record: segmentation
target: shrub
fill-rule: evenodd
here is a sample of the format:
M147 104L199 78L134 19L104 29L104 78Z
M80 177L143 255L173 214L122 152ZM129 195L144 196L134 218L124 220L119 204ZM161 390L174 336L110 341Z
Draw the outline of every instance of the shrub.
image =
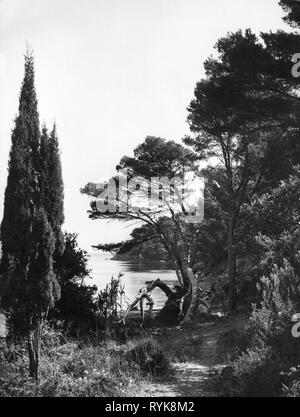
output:
M42 333L41 344L42 350L46 351L50 349L54 349L59 347L62 343L64 339L63 335L61 331L52 327L51 326L49 322L45 322L43 325L42 329Z
M118 314L118 310L120 306L120 301L123 297L124 293L124 288L121 284L120 279L122 275L121 272L116 280L113 276L110 283L106 285L106 287L99 292L97 300L97 314L98 318L104 322L106 326L114 321L118 321L119 317Z
M217 386L223 396L276 396L283 395L283 389L286 383L289 388L285 391L289 394L295 393L298 385L292 381L290 381L291 377L287 378L285 371L295 364L300 362L300 356L299 341L292 337L290 317L283 313L279 315L263 306L261 310L255 308L250 319L243 344L249 346L238 357L232 360L217 379Z
M158 376L162 376L168 374L172 372L171 364L162 349L156 341L151 338L144 338L136 343L129 351L127 354L127 358L137 364L139 368L142 373L149 374L155 377Z
M271 358L271 351L267 348L252 348L254 349L249 349L232 362L222 372L221 376L217 377L217 386L223 396L244 397L242 396L253 397L269 397L276 396L280 393L282 380L280 375L281 363L279 360L275 360Z
M55 264L55 269L61 288L61 298L56 304L54 311L51 311L49 317L54 320L63 320L70 333L75 335L80 331L85 333L94 328L95 322L95 314L96 310L95 299L98 288L94 285L88 285L91 272L88 267L88 262L89 258L87 252L79 248L76 234L65 233L65 249L63 254L56 259Z
M291 334L291 324L290 305L281 304L281 311L277 311L269 308L263 303L260 309L254 308L247 327L242 345L243 351L234 359L227 366L216 380L217 388L221 393L221 395L230 396L276 396L283 395L283 388L286 387L286 396L296 392L298 384L293 381L291 374L288 378L285 370L290 369L292 365L300 363L300 352L298 339L293 338Z
M300 365L296 366L298 367L293 367L283 374L284 378L283 391L283 396L290 397L299 397L300 395Z

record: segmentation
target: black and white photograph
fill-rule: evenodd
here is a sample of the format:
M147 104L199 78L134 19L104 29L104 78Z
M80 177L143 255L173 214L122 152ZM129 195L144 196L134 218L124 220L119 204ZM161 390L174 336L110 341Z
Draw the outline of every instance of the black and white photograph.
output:
M189 412L200 415L202 398L256 397L300 397L300 0L0 0L0 398L41 397L99 398L99 412L133 415Z

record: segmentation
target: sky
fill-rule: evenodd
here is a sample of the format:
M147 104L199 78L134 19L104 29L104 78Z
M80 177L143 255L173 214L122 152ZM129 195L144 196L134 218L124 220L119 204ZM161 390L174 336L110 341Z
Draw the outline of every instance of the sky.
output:
M188 105L192 98L196 82L203 77L203 62L214 52L213 48L217 40L228 32L251 27L254 32L282 29L290 30L282 20L283 12L275 0L45 0L0 0L0 220L3 212L3 198L7 175L7 164L14 118L17 113L19 93L24 71L24 54L27 41L34 50L36 66L36 86L39 103L40 120L50 126L55 121L57 125L61 151L65 189L65 230L78 233L80 246L89 252L92 244L117 242L127 238L132 226L121 224L117 222L93 221L88 218L89 198L80 194L80 188L90 181L97 182L110 177L123 155L131 155L134 148L144 140L147 135L162 137L180 142L189 131L186 121Z

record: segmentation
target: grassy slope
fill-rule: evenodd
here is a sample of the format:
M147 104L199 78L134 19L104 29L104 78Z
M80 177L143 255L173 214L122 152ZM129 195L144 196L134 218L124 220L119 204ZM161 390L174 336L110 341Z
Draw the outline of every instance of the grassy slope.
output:
M48 328L44 332L39 384L34 384L28 377L28 365L26 349L21 346L0 351L0 396L147 396L204 396L213 394L207 388L207 379L211 375L212 367L220 368L234 351L236 345L235 341L245 324L245 318L230 318L184 328L160 328L143 330L137 337L128 340L126 344L118 344L114 342L105 342L97 345L81 341L65 341L60 334Z

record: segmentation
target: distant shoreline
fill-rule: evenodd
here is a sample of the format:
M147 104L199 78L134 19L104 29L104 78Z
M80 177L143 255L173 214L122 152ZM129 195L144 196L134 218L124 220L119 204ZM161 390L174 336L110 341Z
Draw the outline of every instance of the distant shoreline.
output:
M151 264L152 263L156 264L158 263L170 265L172 268L170 269L174 269L174 262L170 260L160 259L159 259L152 257L141 257L141 258L134 255L126 254L116 254L114 255L110 252L106 252L99 250L94 250L96 251L89 252L89 256L99 255L105 257L105 259L115 261L125 261L137 263Z

